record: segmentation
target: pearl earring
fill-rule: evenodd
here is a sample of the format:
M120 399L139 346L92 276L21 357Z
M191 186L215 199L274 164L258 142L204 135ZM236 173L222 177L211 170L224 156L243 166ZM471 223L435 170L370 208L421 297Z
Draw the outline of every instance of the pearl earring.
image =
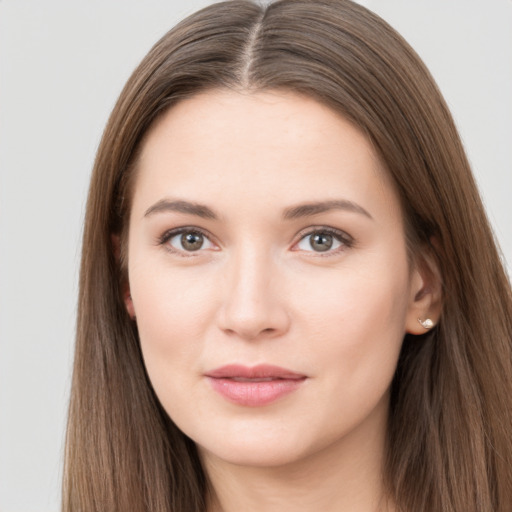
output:
M429 318L422 320L419 318L418 317L418 321L422 326L422 327L428 330L430 329L434 326L434 322Z

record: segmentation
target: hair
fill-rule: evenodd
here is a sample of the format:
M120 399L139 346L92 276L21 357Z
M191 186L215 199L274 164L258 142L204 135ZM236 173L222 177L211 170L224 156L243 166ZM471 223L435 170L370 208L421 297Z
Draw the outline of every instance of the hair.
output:
M349 0L280 0L263 7L250 1L236 0L212 5L188 17L158 41L128 80L110 117L95 160L86 213L80 279L75 359L66 443L63 497L63 511L205 512L209 487L193 442L176 427L158 402L143 365L136 326L127 314L121 291L125 274L111 242L114 234L125 241L138 152L149 129L173 104L207 90L224 89L247 92L273 90L294 91L316 99L349 120L367 136L395 184L404 214L408 245L412 255L432 254L443 282L443 310L439 325L419 339L406 334L391 391L385 472L386 487L401 512L509 512L512 501L512 301L510 285L451 115L432 77L410 46L378 16Z

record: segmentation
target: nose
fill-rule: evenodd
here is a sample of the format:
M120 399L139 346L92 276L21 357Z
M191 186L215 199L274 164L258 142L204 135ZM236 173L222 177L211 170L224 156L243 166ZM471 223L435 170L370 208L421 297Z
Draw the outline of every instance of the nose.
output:
M272 260L271 256L248 246L246 250L234 255L225 274L222 302L218 310L218 324L220 329L232 336L237 336L244 340L250 340L274 338L284 334L289 328L290 320L286 305L286 299L284 291L280 286L281 280L277 266Z

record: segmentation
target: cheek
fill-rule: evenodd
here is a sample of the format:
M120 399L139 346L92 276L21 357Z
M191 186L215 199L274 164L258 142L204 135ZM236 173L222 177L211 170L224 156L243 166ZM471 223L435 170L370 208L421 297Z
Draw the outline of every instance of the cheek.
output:
M356 272L348 272L343 278L326 280L323 287L310 288L311 293L304 295L303 310L309 313L303 316L302 330L305 335L304 349L321 392L317 393L312 408L316 412L310 416L310 427L322 433L322 439L336 438L342 432L348 432L356 425L363 423L372 410L387 411L387 394L395 372L405 330L405 322L407 307L407 279L400 275L395 275L382 279L368 273L359 276Z
M130 281L142 354L147 372L153 388L163 407L174 420L188 418L191 413L190 407L191 393L198 400L196 386L201 372L200 363L204 349L205 329L209 318L207 290L189 277L185 279L179 272L170 272L154 267L138 268L134 266Z
M138 265L135 259L130 274L130 287L134 305L141 346L144 358L151 380L157 379L160 372L166 372L170 365L174 368L182 367L195 368L204 340L205 330L211 321L211 302L212 286L207 286L200 273L173 271L154 265Z
M408 303L408 283L406 271L381 273L369 271L367 266L364 273L353 270L346 272L335 274L325 281L324 286L310 287L311 292L303 297L304 302L300 309L308 312L304 319L304 329L309 329L308 338L316 341L308 348L312 361L318 360L318 364L326 364L334 370L329 375L334 379L343 379L346 385L355 387L365 382L374 382L381 374L383 382L389 380L394 372L405 331L405 327ZM320 352L322 357L320 362L319 357Z

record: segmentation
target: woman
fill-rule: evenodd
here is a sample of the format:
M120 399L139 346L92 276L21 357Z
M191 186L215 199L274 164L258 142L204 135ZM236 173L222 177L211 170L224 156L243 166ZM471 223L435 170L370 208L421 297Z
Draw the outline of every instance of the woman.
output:
M427 70L409 46L377 16L349 1L281 0L264 7L240 0L213 5L186 19L157 43L130 78L112 114L99 149L91 184L84 236L76 355L68 431L63 510L229 511L233 510L470 511L509 511L512 501L512 295L464 153L448 110Z

